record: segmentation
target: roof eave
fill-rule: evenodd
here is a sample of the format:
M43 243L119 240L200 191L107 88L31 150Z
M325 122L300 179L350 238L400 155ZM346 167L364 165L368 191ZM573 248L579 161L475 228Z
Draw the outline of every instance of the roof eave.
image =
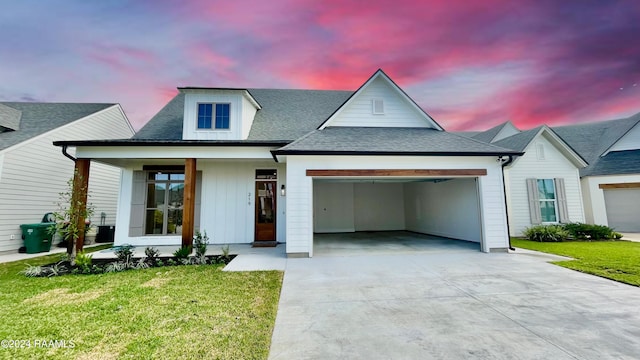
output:
M420 152L383 151L345 151L323 150L273 150L271 154L278 155L314 155L363 156L510 156L523 156L523 152L510 151L498 152L447 152L443 151L437 152L430 151Z
M126 146L140 147L143 146L174 146L178 147L185 146L205 146L209 147L224 146L242 147L243 146L254 147L269 146L280 147L288 145L292 141L284 140L267 140L263 141L257 140L252 141L200 140L157 140L139 141L141 140L132 141L125 139L123 140L86 140L56 141L52 142L54 146L105 146L109 147Z

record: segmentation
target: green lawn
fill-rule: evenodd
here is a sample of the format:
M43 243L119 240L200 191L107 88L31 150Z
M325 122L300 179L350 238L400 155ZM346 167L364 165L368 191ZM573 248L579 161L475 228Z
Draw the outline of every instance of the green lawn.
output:
M552 262L564 267L634 285L640 287L640 243L624 241L607 241L595 242L577 241L553 243L544 243L512 238L512 246L570 257L576 260Z
M222 273L222 266L215 265L167 267L97 275L71 275L49 278L27 278L17 273L25 268L25 264L45 264L58 259L59 254L45 257L0 265L0 340L23 340L22 345L30 343L31 348L8 349L0 346L0 359L153 359L157 358L208 359L267 359L276 314L283 274L276 271ZM66 340L68 348L43 348L42 341ZM35 348L36 341L40 341L40 347Z

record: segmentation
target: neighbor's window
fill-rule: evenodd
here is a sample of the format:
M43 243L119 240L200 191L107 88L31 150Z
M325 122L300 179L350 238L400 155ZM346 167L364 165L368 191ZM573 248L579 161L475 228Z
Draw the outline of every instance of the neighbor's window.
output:
M229 129L230 123L230 104L226 103L198 103L197 126L198 129Z
M182 230L183 209L184 201L184 180L185 176L183 172L158 172L149 172L147 176L147 192L145 222L145 235L152 235L181 234Z
M541 220L544 223L553 223L557 222L557 203L555 187L553 179L537 179L538 195L539 200L540 204Z

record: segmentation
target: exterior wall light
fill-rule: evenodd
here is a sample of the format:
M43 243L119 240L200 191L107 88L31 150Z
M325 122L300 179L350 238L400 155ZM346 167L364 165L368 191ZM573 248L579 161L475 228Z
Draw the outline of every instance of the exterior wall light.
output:
M283 196L283 198L286 194L286 189L284 184L282 185L281 186L281 196Z

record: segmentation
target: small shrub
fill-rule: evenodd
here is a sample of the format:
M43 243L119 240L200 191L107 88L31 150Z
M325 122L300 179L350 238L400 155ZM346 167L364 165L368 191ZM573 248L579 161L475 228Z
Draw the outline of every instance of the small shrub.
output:
M541 242L557 242L566 241L569 235L569 231L565 230L563 226L557 225L537 225L525 229L524 234L529 240Z
M223 262L228 262L230 259L230 255L229 257L230 250L229 245L225 245L227 246L221 247L221 249Z
M613 232L613 238L617 240L618 240L622 239L623 235L623 234L617 232Z
M192 258L188 257L184 258L179 258L178 260L180 264L184 265L188 265L192 264Z
M83 273L91 273L92 257L93 255L89 254L85 254L84 252L80 252L76 254L75 262L76 266L80 268Z
M66 266L61 263L63 262L59 262L47 268L48 276L50 277L62 275L68 272L68 270Z
M116 261L117 262L112 262L107 265L104 270L105 273L109 273L120 272L126 269L127 268L125 264L125 263L120 262Z
M601 225L590 224L576 223L571 223L563 225L563 226L569 233L571 237L581 240L595 240L614 239L614 234L613 230L609 227Z
M172 259L168 259L166 264L168 265L166 266L173 266L177 265L177 262L176 261Z
M164 266L164 262L163 261L159 259L160 260L157 260L155 264L156 264L156 266L160 267Z
M27 277L39 277L44 275L44 271L42 266L37 266L27 265L27 268L20 273L24 274Z
M134 267L137 269L146 269L150 267L150 265L144 260L146 259L140 258L136 263Z
M208 260L206 256L204 255L197 255L193 258L193 262L194 264L205 265L208 263Z
M160 261L158 258L160 254L159 250L153 247L146 247L145 250L146 260L149 265L154 266L158 266L158 261Z
M196 257L203 256L204 256L207 250L209 239L205 230L202 234L198 231L194 237L194 246L196 254Z
M174 257L176 257L178 260L186 258L191 254L191 248L187 246L183 246L181 247L173 253Z
M118 258L118 261L125 263L129 262L133 256L133 246L129 245L130 244L125 244L120 246L113 252L116 254L116 258Z

